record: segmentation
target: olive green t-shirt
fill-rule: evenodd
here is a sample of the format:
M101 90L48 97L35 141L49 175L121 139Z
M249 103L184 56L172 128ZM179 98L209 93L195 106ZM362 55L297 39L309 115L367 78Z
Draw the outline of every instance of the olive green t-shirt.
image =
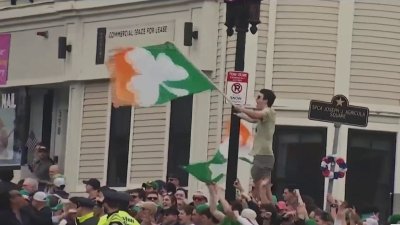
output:
M273 137L275 130L276 114L275 110L271 109L272 108L268 108L263 110L264 114L261 120L257 123L255 135L254 137L253 148L250 154L253 155L273 155L272 142L273 144Z

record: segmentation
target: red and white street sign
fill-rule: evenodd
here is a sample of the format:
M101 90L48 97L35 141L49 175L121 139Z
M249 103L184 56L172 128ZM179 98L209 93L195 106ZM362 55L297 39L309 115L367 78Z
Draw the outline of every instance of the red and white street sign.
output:
M246 72L238 71L229 71L227 74L226 84L226 88L225 91L227 96L233 104L241 105L245 105L246 103L247 95L248 79L248 75L250 75Z

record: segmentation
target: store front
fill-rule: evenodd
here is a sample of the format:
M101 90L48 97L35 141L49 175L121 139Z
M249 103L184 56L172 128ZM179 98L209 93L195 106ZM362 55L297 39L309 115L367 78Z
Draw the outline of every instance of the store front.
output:
M22 164L23 168L23 176L29 176L28 172L24 167L32 162L34 155L33 147L36 143L41 142L50 149L50 156L63 167L64 154L65 152L66 124L68 117L68 87L60 85L48 85L39 87L32 86L30 87L21 87L1 89L2 103L1 113L2 137L2 146L4 147L0 156L0 162L2 167L9 166L18 169Z

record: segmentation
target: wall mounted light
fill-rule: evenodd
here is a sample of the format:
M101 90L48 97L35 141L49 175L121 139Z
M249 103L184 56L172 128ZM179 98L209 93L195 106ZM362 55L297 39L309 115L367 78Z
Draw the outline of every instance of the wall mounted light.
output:
M184 25L184 46L192 46L192 41L193 39L197 40L198 38L198 31L193 31L193 23L189 22L186 22Z
M67 38L65 37L59 37L58 42L58 58L61 59L65 59L66 57L66 53L72 51L72 47L71 45L67 45Z
M48 31L40 31L35 34L38 36L39 36L43 37L47 39L49 36Z
M16 5L17 0L11 0L11 5ZM34 3L34 0L29 0L30 3Z

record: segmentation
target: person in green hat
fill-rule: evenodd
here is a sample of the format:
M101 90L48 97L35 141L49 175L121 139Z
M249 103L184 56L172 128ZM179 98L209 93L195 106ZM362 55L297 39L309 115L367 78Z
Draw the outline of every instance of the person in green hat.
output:
M196 225L217 225L219 221L213 216L208 205L204 204L203 204L196 206L196 207L193 211L192 218L192 222Z

